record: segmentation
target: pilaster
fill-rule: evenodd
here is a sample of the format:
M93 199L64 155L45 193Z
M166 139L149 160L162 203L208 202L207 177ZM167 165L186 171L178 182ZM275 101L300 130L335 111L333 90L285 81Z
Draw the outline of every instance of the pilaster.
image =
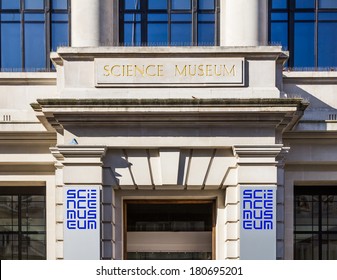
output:
M89 146L67 145L60 145L50 149L52 154L55 158L57 160L55 164L56 169L55 173L56 187L56 259L66 259L64 250L65 234L65 211L67 206L65 200L65 188L71 187L75 190L86 189L91 188L100 190L102 187L102 158L105 154L106 150L106 146ZM86 245L78 251L82 250L84 259L99 259L100 246L100 242L97 244L93 245L97 253L94 257L91 257L90 249L86 250ZM78 234L79 238L84 245L86 241L86 231L83 231ZM100 207L99 192L96 201L98 209ZM99 225L97 227L97 236L100 236ZM71 239L66 241L71 244ZM80 260L80 256L75 258ZM81 234L84 237L81 239Z

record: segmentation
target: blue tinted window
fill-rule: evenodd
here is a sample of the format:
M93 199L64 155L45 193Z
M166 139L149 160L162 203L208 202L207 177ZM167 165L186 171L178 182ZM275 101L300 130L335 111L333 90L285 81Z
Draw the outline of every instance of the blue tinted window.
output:
M328 67L337 66L337 45L336 41L337 35L337 22L321 22L323 23L319 23L318 28L318 54L319 52L318 61L318 67Z
M337 35L337 0L289 0L290 7L280 9L282 5L276 0L270 0L272 7L270 17L270 42L273 43L280 41L285 49L287 45L290 55L289 66L301 69L306 68L337 67Z
M20 0L3 0L1 1L2 5L2 9L20 9Z
M198 0L198 8L204 10L204 9L206 10L208 9L213 10L215 7L215 1L213 0Z
M319 21L333 21L331 20L336 21L337 19L337 13L326 12L322 12L318 14L318 17Z
M287 8L287 0L274 0L270 1L272 2L272 8L274 9Z
M133 23L129 24L125 24L124 27L124 43L126 46L139 45L137 46L141 45L141 24L139 23Z
M52 9L67 9L68 1L66 0L52 0Z
M314 21L315 19L315 13L311 12L310 13L306 13L302 12L304 13L295 13L295 20L297 21L304 20L302 21L309 20Z
M20 38L21 30L20 21L16 20L21 16L18 14L8 14L6 18L2 17L1 26L1 67L3 71L21 71L22 67L21 42L21 36Z
M167 1L169 0L149 0L148 4L148 8L151 9L167 9Z
M34 69L44 69L46 65L46 50L45 29L45 25L44 21L41 21L41 15L39 14L26 15L25 28L25 34L24 38L25 42L25 66L27 70Z
M271 21L281 21L288 20L288 14L286 13L282 13L276 12L278 13L274 12L276 13L272 13L271 17Z
M315 0L296 0L295 3L295 7L298 8L315 8Z
M25 9L44 9L44 0L26 0L24 1L25 5Z
M67 46L68 44L68 39L69 33L68 35L69 30L68 21L68 15L66 14L53 14L52 17L51 39L51 49L52 51L56 51L58 46Z
M56 50L59 45L65 46L69 44L69 4L68 0L0 0L1 7L0 14L1 25L0 28L0 51L1 55L0 64L0 68L4 71L31 71L48 70L52 69L49 57L51 50Z
M198 26L198 45L205 46L215 45L214 44L214 28L211 27L215 25L211 23L199 23Z
M295 67L306 67L311 68L315 67L314 52L314 35L315 27L314 23L305 23L299 22L301 23L295 23L294 34L294 63Z
M148 26L148 45L155 46L164 46L168 44L168 40L167 42L168 36L168 24L166 23L149 23Z
M335 0L319 0L319 8L337 8L337 1Z
M172 23L171 26L171 44L175 46L186 46L191 45L192 41L191 30L191 24L189 23Z
M140 7L141 1L139 0L125 0L125 9L140 9Z
M188 9L187 10L191 9L191 0L172 0L172 9L175 10L184 10Z
M128 45L213 45L217 44L216 27L216 12L217 14L216 5L221 0L140 0L121 0L120 5L120 31L119 35L121 44Z
M284 50L288 50L288 23L286 22L273 22L272 24L271 22L271 27L272 31L270 40L273 45L282 45Z

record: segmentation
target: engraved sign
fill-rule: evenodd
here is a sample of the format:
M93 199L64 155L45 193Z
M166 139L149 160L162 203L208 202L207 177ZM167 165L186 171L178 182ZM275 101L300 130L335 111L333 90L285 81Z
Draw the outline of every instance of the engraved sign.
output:
M96 58L95 63L96 87L102 87L125 86L147 86L151 85L158 86L196 86L200 85L217 86L244 86L244 58L213 58L113 58Z

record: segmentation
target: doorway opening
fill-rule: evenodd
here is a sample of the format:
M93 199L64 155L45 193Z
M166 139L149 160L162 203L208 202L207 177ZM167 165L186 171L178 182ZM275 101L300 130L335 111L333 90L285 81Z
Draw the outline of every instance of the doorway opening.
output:
M209 200L198 200L194 201L180 200L145 200L141 201L131 200L124 201L124 258L132 260L208 260L215 259L215 213L215 201Z

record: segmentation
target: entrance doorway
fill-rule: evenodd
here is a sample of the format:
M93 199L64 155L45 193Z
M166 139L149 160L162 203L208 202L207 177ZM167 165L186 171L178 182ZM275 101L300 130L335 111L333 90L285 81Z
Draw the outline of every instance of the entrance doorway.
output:
M204 200L193 201L179 200L136 201L130 200L124 202L124 253L125 259L158 260L182 259L191 260L201 260L214 259L214 234L215 232L214 201Z

